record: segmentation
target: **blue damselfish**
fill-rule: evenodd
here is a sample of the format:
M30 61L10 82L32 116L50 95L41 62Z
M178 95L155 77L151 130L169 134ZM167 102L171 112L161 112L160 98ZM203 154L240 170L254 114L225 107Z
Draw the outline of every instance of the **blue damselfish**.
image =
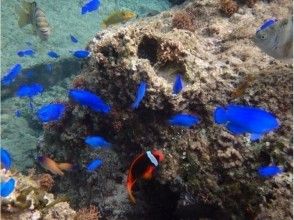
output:
M65 108L64 104L60 104L56 103L57 104L48 104L41 107L37 112L37 116L40 121L45 123L48 122L59 120L61 119L65 110Z
M181 114L177 114L171 117L168 121L170 125L178 126L189 127L196 125L199 123L199 118L197 116L189 114L185 114L179 113Z
M96 169L101 167L103 163L102 160L98 159L94 159L96 160L93 160L86 165L87 171L92 171L96 170Z
M80 89L71 89L69 92L69 97L75 102L83 106L86 106L92 110L96 112L107 113L109 113L111 109L111 107L104 102L102 98L101 98L95 94L89 91Z
M271 177L276 175L284 171L283 170L281 167L280 167L272 165L273 166L263 166L258 169L258 174L263 177Z
M17 55L21 57L28 56L29 56L33 57L35 53L35 51L31 49L24 49L26 50L21 50L17 52Z
M91 54L89 51L85 50L78 50L76 51L69 51L74 55L72 56L76 56L75 57L80 59L89 57Z
M32 83L34 84L28 84L22 85L18 88L17 93L16 91L17 96L22 97L27 97L32 98L32 97L37 95L43 92L44 89L42 85L37 83Z
M100 0L91 0L89 1L85 4L82 6L81 13L82 15L87 13L90 12L91 12L98 9L100 5Z
M0 191L1 197L6 197L8 196L14 191L15 187L15 181L16 183L15 179L11 178L9 180L5 182L1 182L0 185Z
M184 86L184 84L182 78L180 74L177 74L174 82L173 89L173 94L177 94L181 92Z
M272 18L268 19L265 21L264 22L257 30L256 32L258 32L267 28L271 26L277 22L278 20L275 18Z
M131 109L137 109L140 103L144 97L146 92L147 86L148 85L144 82L141 82L138 88L137 89L135 100L131 107L133 108Z
M1 164L4 168L8 170L9 169L10 169L12 164L12 160L9 152L4 149L1 146Z
M21 64L16 64L10 68L4 75L1 80L2 85L8 86L9 85L14 81L19 74L21 72L22 68Z
M70 36L71 40L73 43L77 43L78 41L78 40L75 36L71 35Z
M111 145L110 143L106 141L103 137L99 136L87 136L85 139L85 143L89 145L90 147L94 149L101 148L110 147Z
M53 51L49 51L47 54L49 57L54 58L56 59L60 57L60 55Z
M279 127L279 123L277 118L272 114L262 109L250 106L234 105L229 105L225 108L221 107L217 107L214 113L214 121L218 124L226 124L226 128L232 133L236 135L247 133L251 134L251 140L256 140L261 139L262 135L266 133L274 130Z

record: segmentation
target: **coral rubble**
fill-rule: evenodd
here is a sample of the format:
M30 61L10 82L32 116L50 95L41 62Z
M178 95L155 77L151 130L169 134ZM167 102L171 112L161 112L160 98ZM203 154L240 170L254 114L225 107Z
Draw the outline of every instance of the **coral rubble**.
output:
M79 164L80 169L55 180L56 186L60 191L67 191L75 207L86 207L92 204L99 207L102 217L110 219L133 219L196 218L229 219L233 218L242 219L283 217L285 219L292 217L291 201L292 157L291 145L292 135L292 66L284 64L269 57L263 53L252 43L251 38L260 22L274 14L281 17L292 11L292 1L285 1L282 9L278 3L257 1L254 14L250 8L240 10L229 18L222 18L217 0L193 1L182 6L149 18L108 29L98 33L87 47L93 54L78 76L73 82L73 87L86 89L99 95L113 107L110 115L102 115L68 101L65 115L61 122L55 123L51 126L46 125L44 137L38 153L50 155L58 160L64 160ZM216 106L225 105L232 102L262 107L274 113L280 119L281 127L274 133L268 134L259 142L249 142L248 137L232 135L222 127L213 123L212 114ZM132 159L136 154L153 148L160 148L164 153L166 158L153 181L140 183L135 191L138 202L135 207L130 205L125 188L125 175ZM173 114L181 112L197 114L201 119L201 123L192 129L170 127L166 120ZM188 12L197 11L197 27L191 33L190 28L174 28L173 20L176 13L180 13L184 10ZM114 145L111 149L93 151L84 144L84 138L88 135L102 135ZM274 163L284 167L284 173L271 179L263 179L258 176L256 171L259 166ZM134 111L130 110L138 83L143 80L148 83L148 90L138 109ZM254 79L240 96L232 98L231 94L247 74L254 74ZM186 86L183 91L175 97L172 93L172 82L177 73L182 73ZM104 161L102 168L91 173L85 171L84 164L97 157ZM276 213L275 204L279 204L282 213Z

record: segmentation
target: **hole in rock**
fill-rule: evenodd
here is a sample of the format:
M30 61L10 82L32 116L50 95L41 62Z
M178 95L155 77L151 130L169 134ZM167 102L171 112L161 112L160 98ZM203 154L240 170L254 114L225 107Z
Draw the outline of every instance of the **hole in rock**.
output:
M184 77L186 73L185 67L183 63L169 62L166 63L159 67L156 71L158 75L159 76L165 79L168 83L173 84L173 83L175 79L176 74L181 74L184 81Z
M157 52L159 45L158 41L154 38L149 38L151 37L144 36L141 41L138 47L138 51L137 53L138 57L144 59L148 59L152 65L157 62Z

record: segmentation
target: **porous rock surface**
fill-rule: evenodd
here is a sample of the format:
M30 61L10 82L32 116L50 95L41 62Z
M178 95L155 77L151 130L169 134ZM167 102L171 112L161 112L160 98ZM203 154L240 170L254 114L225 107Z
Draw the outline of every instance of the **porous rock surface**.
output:
M62 121L46 125L44 137L40 144L39 153L49 155L57 161L71 161L80 165L79 171L74 171L56 179L59 191L66 192L71 195L73 205L81 207L93 204L98 206L103 219L196 219L200 218L221 219L292 219L292 65L287 65L268 56L258 49L251 40L258 26L266 19L274 16L280 19L292 12L292 2L287 0L266 2L258 1L253 8L243 7L230 18L223 17L220 11L218 1L207 0L190 2L158 15L111 28L98 33L88 46L92 53L91 57L73 82L73 87L89 90L99 95L113 107L110 115L102 115L68 101L67 111ZM225 105L229 103L251 105L261 107L275 114L279 119L281 126L276 132L268 134L259 142L250 142L248 136L233 136L222 126L214 124L212 115L216 106ZM154 180L147 182L139 181L135 191L136 205L130 205L125 188L127 170L132 160L138 153L155 148L162 149L166 158L161 164ZM201 123L190 129L184 129L168 125L167 121L170 116L180 112L196 114L201 118ZM183 10L194 18L195 31L172 28L172 20L175 13ZM84 144L85 135L102 135L114 145L108 150L92 150ZM278 176L268 179L263 179L257 175L258 167L272 163L284 167L284 172ZM148 85L147 93L137 110L130 110L139 81L145 81ZM184 75L185 89L176 96L172 94L173 79L178 72ZM249 74L254 75L254 80L239 97L233 98L232 93ZM87 162L98 157L104 161L102 168L91 173L87 172L84 167Z

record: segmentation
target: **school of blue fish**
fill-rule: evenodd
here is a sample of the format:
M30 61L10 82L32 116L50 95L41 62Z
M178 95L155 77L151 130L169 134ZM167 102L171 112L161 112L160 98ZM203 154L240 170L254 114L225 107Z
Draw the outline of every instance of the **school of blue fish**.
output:
M278 129L280 125L279 120L270 112L258 107L233 104L229 104L226 106L216 108L213 114L214 123L224 125L227 130L234 135L250 134L250 141L260 140L265 135L270 132ZM111 106L98 95L94 92L83 89L71 89L68 94L69 99L80 106L101 114L108 114L111 110ZM46 123L57 122L62 119L66 110L66 106L61 103L50 103L42 106L36 111L36 115L41 123ZM194 114L180 112L172 115L165 121L172 126L178 126L183 128L192 129L201 123L200 118ZM44 87L37 82L32 84L23 84L16 90L16 95L21 98L29 98L31 108L33 108L32 102L32 98L43 93ZM110 148L112 144L103 137L97 134L84 137L84 143L93 150ZM61 170L72 170L73 166L67 163L56 163L49 158L42 156L42 160L38 160L45 169L51 170L54 174L63 173ZM148 89L148 85L146 81L141 81L134 93L134 100L130 107L134 112L140 105L146 95ZM21 64L15 64L5 73L1 80L2 86L8 86L12 84L20 74L22 70ZM283 172L283 168L276 165L260 166L257 171L258 175L264 178L269 178ZM13 177L0 183L1 197L7 197L13 192L17 183ZM1 168L8 170L12 168L12 158L7 150L1 146ZM90 0L81 7L81 14L84 15L96 10L100 7L100 0ZM176 74L172 90L176 96L184 90L184 82L181 74ZM87 163L85 167L87 171L92 172L102 167L103 161L98 158L95 158ZM79 59L87 58L92 55L88 50L83 50L69 51L73 56ZM17 50L18 57L34 57L38 51L31 49ZM257 33L262 31L276 24L277 20L273 18L265 21L257 31ZM47 53L50 58L57 59L61 56L56 52L52 50ZM69 36L72 43L78 43L78 38L70 34ZM15 116L21 118L21 111L16 109ZM52 71L52 66L48 66L49 70ZM27 43L29 47L32 44Z

